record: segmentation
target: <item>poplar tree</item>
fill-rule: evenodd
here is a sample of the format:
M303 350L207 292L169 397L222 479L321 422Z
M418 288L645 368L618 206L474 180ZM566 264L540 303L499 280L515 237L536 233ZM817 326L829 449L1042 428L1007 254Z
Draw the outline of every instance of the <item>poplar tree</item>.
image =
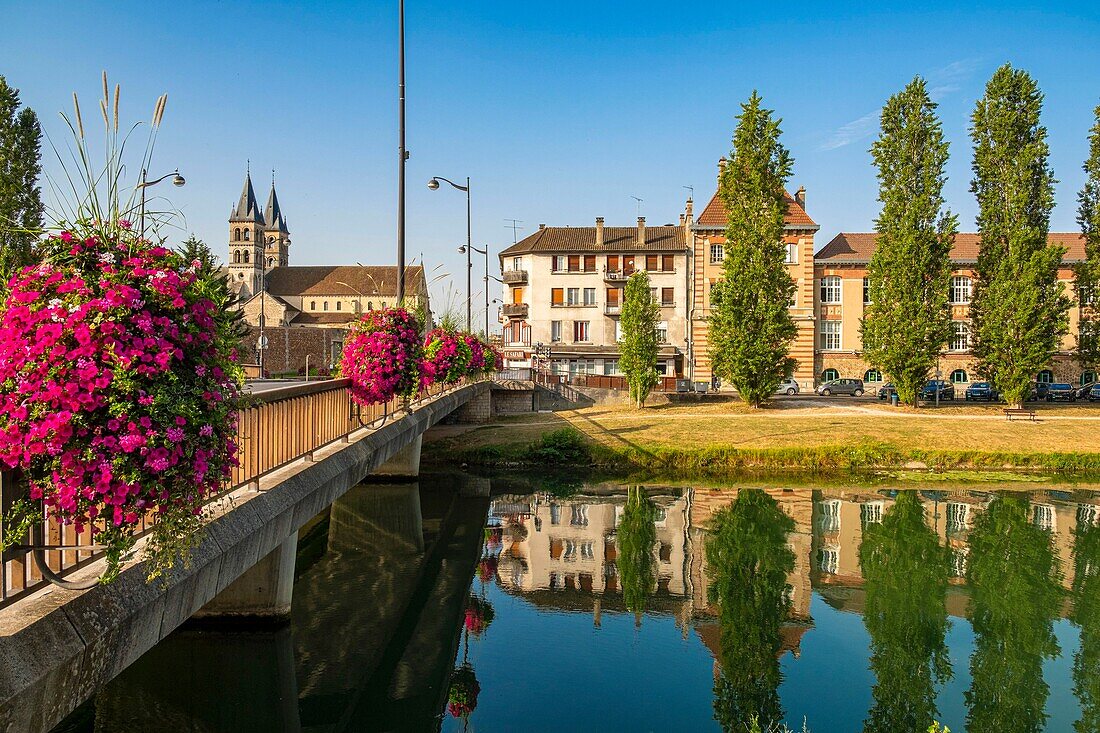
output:
M657 336L660 309L651 292L648 274L639 270L632 275L626 284L621 312L621 334L619 367L627 381L631 400L637 408L642 408L649 394L658 382L656 363L659 346Z
M1078 302L1082 306L1077 343L1077 357L1083 368L1095 371L1100 363L1100 314L1096 312L1097 303L1096 298L1100 284L1100 105L1095 110L1095 122L1089 133L1089 156L1083 167L1087 177L1084 186L1078 195L1078 220L1085 242L1085 261L1076 266L1076 286Z
M1040 121L1043 96L1032 76L1007 64L995 71L973 113L971 133L974 147L972 190L980 207L977 222L981 240L977 263L977 276L970 310L976 371L995 386L1009 404L1019 406L1029 394L1031 382L1039 370L1047 367L1068 329L1069 300L1057 278L1065 247L1048 245L1049 218L1054 204L1054 174L1048 163L1049 150L1045 130Z
M43 206L37 182L40 172L40 126L35 112L29 108L20 109L19 91L9 86L4 77L0 75L0 291L5 290L7 281L17 269L33 261L33 247L42 224Z
M797 329L788 309L797 286L787 272L784 221L787 208L785 185L794 163L787 149L780 143L780 120L773 118L773 112L762 107L762 98L754 91L739 115L730 158L720 175L718 191L728 213L726 256L722 275L711 291L711 313L709 317L710 351L713 373L733 384L743 399L755 408L771 396L783 379L793 371L794 361L787 355Z
M868 292L870 301L861 324L864 357L893 380L900 400L915 405L920 391L951 333L949 290L951 271L951 252L958 219L944 209L945 164L948 158L948 145L924 80L918 77L887 101L881 113L881 133L870 150L878 170L880 213L876 220L877 246L868 266Z

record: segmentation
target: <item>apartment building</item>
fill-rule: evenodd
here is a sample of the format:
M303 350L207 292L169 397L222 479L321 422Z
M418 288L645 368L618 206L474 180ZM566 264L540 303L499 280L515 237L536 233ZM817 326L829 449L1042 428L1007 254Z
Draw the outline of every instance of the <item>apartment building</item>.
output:
M817 321L814 369L819 382L839 378L862 378L870 390L880 387L885 377L863 359L860 325L868 300L867 267L876 246L877 235L873 233L840 233L814 257L814 309ZM964 387L972 380L979 379L973 370L969 311L980 239L977 233L959 233L956 238L952 254L953 272L950 284L950 296L953 324L952 338L938 362L942 378ZM1052 363L1034 377L1041 382L1085 383L1096 380L1093 372L1083 370L1073 357L1082 307L1076 304L1071 308L1069 331ZM1049 244L1065 246L1067 251L1058 275L1069 295L1075 296L1073 267L1085 258L1084 238L1079 233L1050 233Z
M528 366L539 345L549 350L551 369L556 373L618 375L621 306L626 283L633 273L641 269L649 274L652 295L660 305L658 372L669 377L683 375L688 337L688 313L692 299L688 241L691 226L689 209L676 224L649 227L641 216L634 227L605 226L604 218L596 218L594 227L540 227L536 232L500 253L504 298L502 310L504 355L509 366Z
M710 291L716 281L722 277L724 259L732 244L726 241L727 212L717 190L691 228L693 271L693 302L690 316L691 336L689 355L691 378L695 381L710 381L712 376L709 343ZM793 376L804 390L814 387L814 237L819 228L806 212L806 191L801 186L793 197L788 193L783 241L787 248L787 269L798 287L790 309L798 330L789 355L798 362ZM726 163L726 158L719 160L719 178Z

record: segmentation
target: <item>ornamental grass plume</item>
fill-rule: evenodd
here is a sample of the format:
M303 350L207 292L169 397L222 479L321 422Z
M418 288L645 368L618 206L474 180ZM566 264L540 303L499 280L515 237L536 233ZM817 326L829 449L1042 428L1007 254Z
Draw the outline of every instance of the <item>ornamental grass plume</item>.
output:
M421 327L417 316L402 308L388 308L369 312L353 325L351 333L345 342L341 367L341 374L351 380L351 396L358 403L364 405L384 403L396 397L411 398L420 387L422 354Z
M0 466L24 471L29 495L17 501L3 520L10 529L2 540L8 545L22 540L31 524L49 517L90 535L106 548L107 581L117 574L123 553L132 548L147 516L155 519L146 552L152 578L169 568L197 542L203 504L222 489L236 464L236 411L241 372L234 360L235 322L225 303L215 301L217 272L197 261L186 261L180 254L140 239L127 222L81 222L66 227L43 243L40 264L23 268L8 282L9 294L0 305Z

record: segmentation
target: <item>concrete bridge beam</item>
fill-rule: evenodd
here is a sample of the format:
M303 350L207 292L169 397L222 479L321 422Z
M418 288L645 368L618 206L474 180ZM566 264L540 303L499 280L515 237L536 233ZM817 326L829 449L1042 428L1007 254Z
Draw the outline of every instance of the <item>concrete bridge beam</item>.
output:
M290 618L298 534L296 530L279 545L195 613L193 618L201 620L223 619L228 620L276 622L288 622Z
M419 477L420 471L420 464L423 442L423 435L419 434L413 440L373 473L373 475L383 477L387 479L415 479Z

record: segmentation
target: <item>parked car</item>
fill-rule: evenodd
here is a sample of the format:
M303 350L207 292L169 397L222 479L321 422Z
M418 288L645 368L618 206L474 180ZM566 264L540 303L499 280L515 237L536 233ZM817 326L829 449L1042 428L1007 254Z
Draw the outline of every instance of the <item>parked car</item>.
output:
M990 382L974 382L967 387L964 397L965 401L987 401L991 402L999 400L999 395Z
M1089 402L1100 401L1100 382L1091 387L1087 398Z
M838 395L850 395L858 397L863 395L865 391L863 381L859 379L837 379L822 384L817 387L815 391L818 394L823 396Z
M1032 382L1031 385L1030 393L1027 399L1029 401L1043 401L1047 399L1050 385L1049 383L1042 383Z
M1092 388L1100 383L1094 382L1090 382L1075 388L1075 394L1077 399L1088 399Z
M893 395L897 393L896 387L892 383L887 383L878 389L877 396L879 400L888 400Z
M950 383L943 380L929 380L922 388L920 394L920 400L933 401L937 399L937 392L940 401L955 399L955 393L954 386Z
M1077 400L1076 391L1073 386L1067 383L1053 383L1049 385L1046 398L1048 402L1059 401L1065 401L1074 402Z
M793 379L786 379L778 386L775 393L778 394L794 395L799 393L799 384Z

